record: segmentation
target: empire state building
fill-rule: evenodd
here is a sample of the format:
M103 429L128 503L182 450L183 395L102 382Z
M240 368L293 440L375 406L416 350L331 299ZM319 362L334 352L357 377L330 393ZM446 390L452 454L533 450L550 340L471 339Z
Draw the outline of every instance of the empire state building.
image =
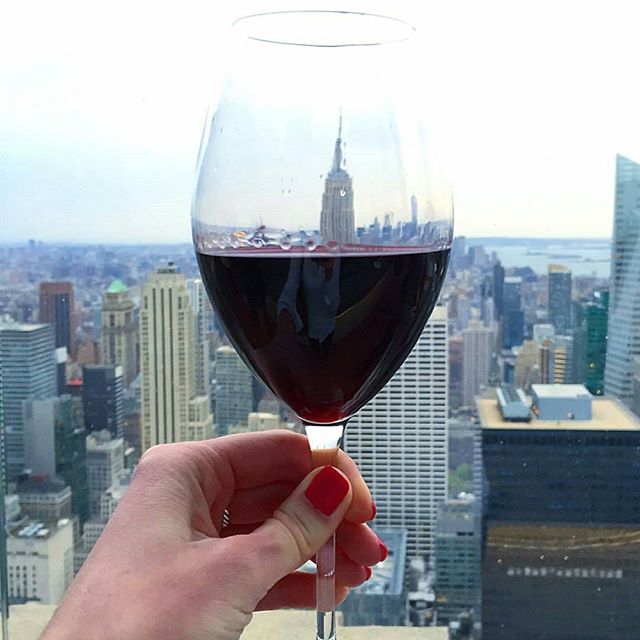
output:
M332 167L326 178L325 183L320 221L320 231L324 242L336 242L340 244L355 243L355 230L352 181L351 177L342 167L343 160L342 155L342 118L341 116L338 136L336 140Z

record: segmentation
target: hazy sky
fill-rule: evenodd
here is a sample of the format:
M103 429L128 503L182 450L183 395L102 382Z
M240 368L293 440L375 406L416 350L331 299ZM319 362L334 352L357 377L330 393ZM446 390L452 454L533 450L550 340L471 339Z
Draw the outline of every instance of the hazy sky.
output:
M221 34L231 19L257 10L310 7L309 2L232 2L227 9L212 1L152 2L130 0L106 2L63 0L54 3L25 0L6 5L0 30L0 241L31 238L78 241L183 241L189 238L189 212L195 159L206 106L215 89L226 57ZM341 2L338 8L375 11L407 17L417 28L424 50L415 64L414 83L427 96L439 95L456 205L456 233L469 235L608 236L612 227L614 156L617 151L640 161L640 99L638 25L640 6L637 0L600 2L492 0L476 1L445 0L441 2Z

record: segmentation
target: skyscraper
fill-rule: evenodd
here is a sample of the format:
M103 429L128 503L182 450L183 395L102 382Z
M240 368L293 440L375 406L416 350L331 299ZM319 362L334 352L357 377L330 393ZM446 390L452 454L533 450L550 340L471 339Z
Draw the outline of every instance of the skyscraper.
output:
M29 400L24 403L25 466L35 475L62 478L72 491L72 511L83 523L89 516L87 476L86 434L82 417L82 404L80 399L65 394L59 397L53 397L37 400Z
M482 458L486 479L487 506L483 524L482 585L482 636L484 640L523 638L578 638L586 640L631 640L639 636L640 614L635 604L640 583L640 506L637 497L640 487L640 422L617 399L592 397L582 385L534 385L529 422L512 421L502 413L495 399L478 398L478 412L482 427Z
M548 268L548 313L549 321L554 327L557 335L569 335L571 328L572 292L572 278L571 271L562 265L550 264Z
M110 431L114 438L122 438L124 434L123 380L122 367L118 365L88 365L83 368L83 389L82 393L84 413L84 422L87 432L100 431L106 429Z
M73 285L69 282L41 282L39 289L39 319L41 323L53 324L54 329L55 347L66 347L69 354L75 356L74 314L73 293Z
M56 395L57 387L56 365L54 357L54 333L52 325L42 324L32 324L10 323L0 325L0 367L2 371L2 397L4 418L7 473L9 479L15 478L24 468L23 404L25 400L46 398Z
M194 315L195 323L195 351L196 355L195 370L196 394L210 396L210 346L208 336L209 328L212 323L212 309L201 278L187 280L187 285Z
M462 332L463 342L463 406L472 406L475 397L482 387L488 386L491 363L494 349L494 335L492 330L476 320L471 320L466 330Z
M595 293L593 302L586 307L584 325L586 329L586 364L585 385L590 392L595 395L604 395L604 382L607 347L609 300L609 292L606 290Z
M609 316L608 321L608 336L604 385L606 393L617 397L628 406L632 404L633 390L633 358L640 354L640 270L640 209L638 205L640 198L640 164L618 154L616 158L616 180Z
M101 315L101 351L103 364L119 365L123 368L124 386L129 386L137 374L135 307L129 295L127 287L121 280L114 280L104 294Z
M253 410L253 393L252 374L235 350L229 346L222 346L216 350L215 369L216 391L215 418L216 430L219 435L226 435L231 427L242 425L247 425L248 416Z
M522 281L522 277L508 277L504 279L502 306L503 315L502 318L502 344L505 349L509 349L515 346L520 346L524 339L524 314L522 308L521 289Z
M432 554L434 547L434 531L438 508L447 496L448 441L447 436L448 397L447 316L445 307L436 307L417 343L401 367L381 392L352 418L346 431L346 449L357 462L373 493L377 508L376 525L381 528L390 527L407 529L407 559Z
M499 261L494 264L493 271L493 285L492 290L497 320L502 319L504 308L504 291L505 271L500 262Z
M212 435L212 418L208 410L207 397L196 395L195 378L195 346L194 342L195 320L184 277L171 261L167 266L159 269L150 277L143 289L140 320L141 374L141 442L143 451L156 444L208 438Z
M325 190L323 195L320 222L320 232L324 242L351 243L355 242L355 229L354 202L351 176L343 169L342 144L342 116L341 116L338 136L336 140L332 167L325 180Z

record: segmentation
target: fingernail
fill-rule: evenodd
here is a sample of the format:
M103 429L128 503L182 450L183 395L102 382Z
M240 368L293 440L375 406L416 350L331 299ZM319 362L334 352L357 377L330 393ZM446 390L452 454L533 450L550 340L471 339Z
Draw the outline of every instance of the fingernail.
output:
M384 543L379 537L379 544L381 555L381 562L385 560L388 556L388 548Z
M315 477L305 492L305 496L313 506L316 509L326 516L330 516L342 502L349 490L349 483L337 470L330 466L325 466Z
M376 516L377 512L377 508L376 507L375 502L372 501L372 515L370 519L371 520L373 520Z
M372 570L370 567L366 566L364 566L365 571L366 575L365 581L369 580L371 578L372 574Z

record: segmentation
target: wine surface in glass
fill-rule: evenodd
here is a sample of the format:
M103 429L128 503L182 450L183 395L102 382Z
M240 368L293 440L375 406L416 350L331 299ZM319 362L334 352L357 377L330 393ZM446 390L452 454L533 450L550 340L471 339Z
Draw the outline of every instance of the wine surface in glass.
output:
M397 254L386 248L382 251L363 251L355 255L339 255L274 251L228 250L215 255L196 253L200 270L210 298L230 340L252 369L280 399L305 421L319 424L337 422L350 417L373 397L388 381L412 349L432 311L442 286L449 257L449 249L433 250L399 249Z

